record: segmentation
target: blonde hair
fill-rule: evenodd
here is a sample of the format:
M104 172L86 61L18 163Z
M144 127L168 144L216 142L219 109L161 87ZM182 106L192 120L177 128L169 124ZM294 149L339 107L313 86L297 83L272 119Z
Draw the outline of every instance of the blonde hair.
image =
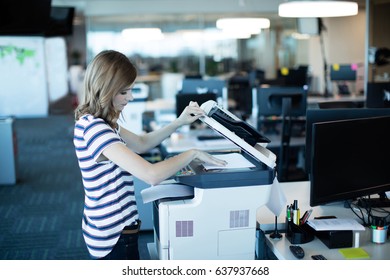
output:
M131 61L123 54L119 52L111 50L107 50L99 53L87 67L84 79L84 99L76 109L75 112L75 119L77 120L82 116L86 114L90 114L96 117L104 119L111 127L115 128L120 112L116 111L112 102L115 95L118 94L126 88L133 84L137 76L137 70Z

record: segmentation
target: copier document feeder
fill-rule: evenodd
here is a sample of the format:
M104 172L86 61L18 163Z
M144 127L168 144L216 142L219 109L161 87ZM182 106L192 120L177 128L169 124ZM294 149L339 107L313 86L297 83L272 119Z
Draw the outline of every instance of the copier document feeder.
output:
M250 167L227 169L206 169L202 163L194 161L174 177L174 189L182 187L193 190L190 196L181 197L156 199L153 203L154 242L147 245L152 258L168 260L172 259L255 259L256 229L256 213L258 208L266 204L269 199L272 185L276 176L275 171L276 156L266 148L268 140L249 125L228 111L220 107L213 101L207 101L200 106L207 114L200 120L241 148L239 154L251 163Z

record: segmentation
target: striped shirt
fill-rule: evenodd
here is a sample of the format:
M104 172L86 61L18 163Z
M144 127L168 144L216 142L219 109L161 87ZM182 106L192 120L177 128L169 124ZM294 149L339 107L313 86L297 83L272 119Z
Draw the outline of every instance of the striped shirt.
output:
M106 148L115 143L125 143L117 131L113 129L102 119L93 117L92 115L83 115L75 124L73 140L78 161L81 172L85 195L84 209L82 221L82 229L84 238L90 255L94 258L100 258L109 254L117 242L122 230L125 226L134 224L138 218L138 214L134 192L133 176L111 161L103 161L97 162L98 158Z

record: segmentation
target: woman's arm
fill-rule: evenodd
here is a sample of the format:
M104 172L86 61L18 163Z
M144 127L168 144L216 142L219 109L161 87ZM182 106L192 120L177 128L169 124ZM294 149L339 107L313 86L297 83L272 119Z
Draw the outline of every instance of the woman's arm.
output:
M180 154L157 163L152 164L137 154L121 143L117 143L108 147L103 151L103 155L116 164L136 177L149 184L154 185L159 183L173 175L182 168L188 165L192 160L197 159L204 162L221 166L227 165L225 161L216 158L205 152L193 149Z
M137 135L123 128L121 128L120 132L121 136L125 141L130 149L137 153L142 153L147 151L159 145L162 141L168 137L180 127L184 125L192 123L204 115L204 112L195 101L190 103L178 118L168 125L158 130L148 133L144 135Z

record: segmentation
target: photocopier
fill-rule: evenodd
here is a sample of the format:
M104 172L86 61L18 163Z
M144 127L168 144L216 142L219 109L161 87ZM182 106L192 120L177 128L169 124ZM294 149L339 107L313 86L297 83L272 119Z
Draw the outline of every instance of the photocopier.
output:
M148 244L149 253L157 259L168 260L184 260L195 259L200 260L235 259L255 259L256 229L256 213L258 208L268 202L275 177L276 156L265 147L270 141L248 124L210 100L202 104L201 108L206 112L206 116L201 117L201 121L214 130L237 145L240 149L235 151L251 163L250 167L206 169L203 163L196 161L191 162L188 166L179 172L171 179L174 183L169 186L176 191L184 188L183 196L159 198L153 201L154 242ZM164 183L159 188L164 189ZM153 190L154 186L148 188Z

